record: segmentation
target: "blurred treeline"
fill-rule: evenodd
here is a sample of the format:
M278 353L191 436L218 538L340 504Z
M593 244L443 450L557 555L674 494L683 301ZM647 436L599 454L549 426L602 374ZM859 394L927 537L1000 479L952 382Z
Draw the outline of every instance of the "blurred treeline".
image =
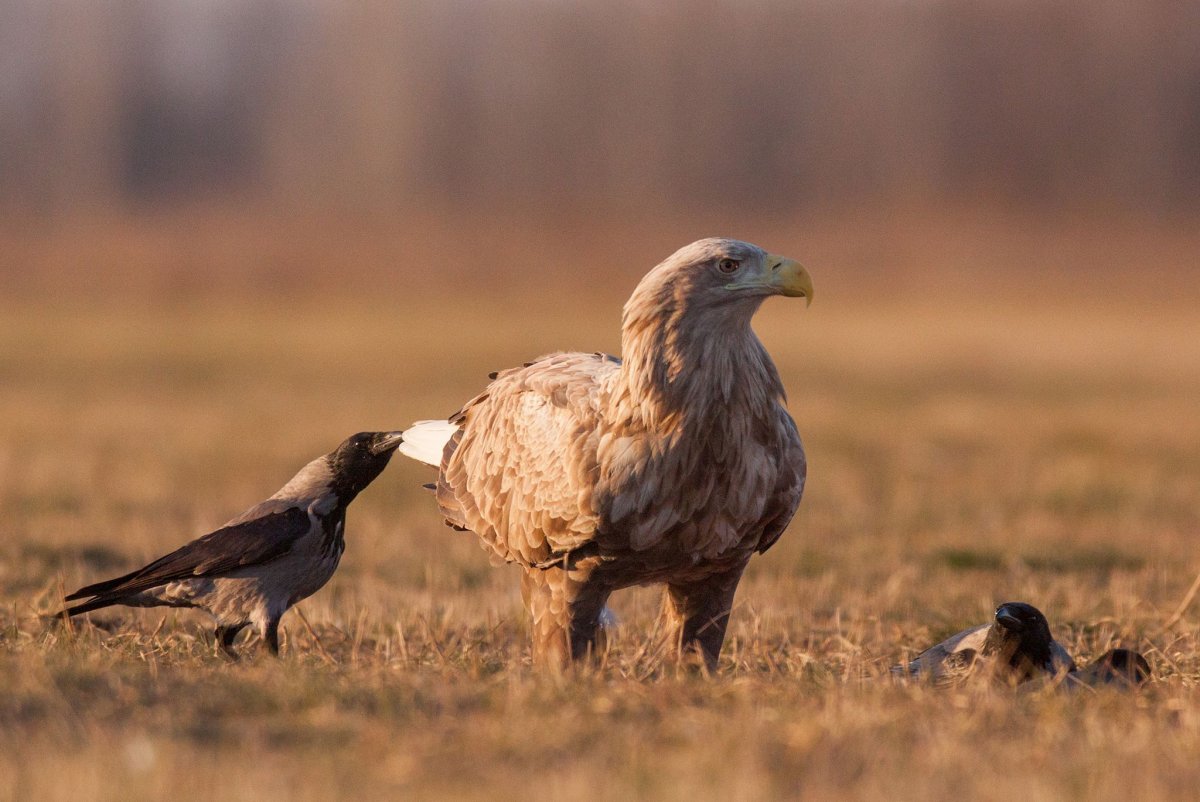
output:
M0 300L86 299L117 302L280 297L429 298L432 293L494 299L507 292L585 289L618 297L653 262L700 235L733 234L803 258L822 273L823 298L843 292L987 295L987 285L1005 292L1017 275L1031 298L1033 282L1051 282L1070 299L1119 287L1164 298L1195 297L1200 235L1200 1L1180 0L397 0L0 0Z
M10 212L51 216L93 207L156 208L174 201L216 197L252 200L280 207L424 208L548 207L581 211L725 208L781 212L864 203L954 202L965 199L1038 206L1192 209L1200 198L1200 4L1192 0L714 0L402 0L391 3L267 0L0 0L0 203Z

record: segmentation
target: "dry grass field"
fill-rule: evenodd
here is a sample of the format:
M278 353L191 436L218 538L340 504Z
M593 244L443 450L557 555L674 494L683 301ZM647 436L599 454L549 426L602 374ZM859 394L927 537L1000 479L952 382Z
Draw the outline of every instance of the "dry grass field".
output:
M754 561L740 590L719 677L677 671L652 639L657 593L637 590L614 599L621 623L602 665L562 679L538 676L529 667L516 572L492 567L471 536L446 530L423 489L427 469L399 458L350 509L343 567L324 590L284 619L284 659L260 655L231 666L216 655L206 618L190 612L111 610L63 630L38 622L74 586L128 569L213 527L272 492L302 464L356 430L391 428L452 411L495 370L554 348L616 350L618 309L640 268L525 292L460 283L463 303L410 269L406 286L328 296L299 290L274 301L266 291L232 300L202 293L122 303L111 285L100 301L38 285L0 306L0 800L261 799L1090 799L1194 798L1200 783L1200 604L1161 632L1200 566L1200 321L1189 276L1158 292L1150 264L1104 264L1077 285L1020 274L940 285L935 273L917 291L889 292L901 280L877 275L863 291L831 265L836 230L809 261L818 291L813 307L770 301L756 326L781 368L810 458L810 482L800 514L778 546ZM1157 675L1140 693L1062 694L895 686L884 678L888 665L962 627L982 621L1002 600L1028 600L1045 610L1057 636L1082 661L1115 644L1143 649Z

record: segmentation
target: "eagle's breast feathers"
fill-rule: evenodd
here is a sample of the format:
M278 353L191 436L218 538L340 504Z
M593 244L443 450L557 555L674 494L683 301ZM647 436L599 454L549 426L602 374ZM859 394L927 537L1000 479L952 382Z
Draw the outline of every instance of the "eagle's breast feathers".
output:
M446 450L437 495L450 524L476 532L499 558L532 567L587 546L606 556L637 556L647 567L743 559L770 546L790 521L803 491L805 460L795 426L776 396L752 409L741 403L698 418L685 413L658 417L659 427L651 429L621 393L619 360L602 354L557 354L497 375L488 388L453 418L460 427Z

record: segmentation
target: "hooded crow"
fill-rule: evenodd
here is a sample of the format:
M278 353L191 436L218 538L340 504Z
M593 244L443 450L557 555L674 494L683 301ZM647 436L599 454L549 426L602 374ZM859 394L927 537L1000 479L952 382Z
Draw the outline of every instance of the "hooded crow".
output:
M1147 681L1151 675L1150 665L1143 655L1136 651L1123 648L1117 648L1108 651L1087 666L1067 675L1063 685L1069 690L1077 690L1084 687L1093 688L1104 686L1126 689L1137 687Z
M383 471L402 438L401 432L366 432L353 435L332 452L310 462L273 496L239 515L220 528L129 574L80 588L66 597L67 601L85 599L81 604L61 610L55 616L70 617L112 605L194 607L209 613L217 622L215 637L222 651L232 659L238 659L232 643L242 629L252 624L274 654L279 655L278 623L293 604L317 592L333 575L345 546L343 535L347 505Z
M906 665L892 667L892 675L931 680L936 684L948 684L982 671L996 680L1016 685L1039 676L1055 677L1076 670L1075 663L1064 647L1053 639L1046 617L1036 608L1023 602L1007 602L997 607L993 622L965 630L926 650Z

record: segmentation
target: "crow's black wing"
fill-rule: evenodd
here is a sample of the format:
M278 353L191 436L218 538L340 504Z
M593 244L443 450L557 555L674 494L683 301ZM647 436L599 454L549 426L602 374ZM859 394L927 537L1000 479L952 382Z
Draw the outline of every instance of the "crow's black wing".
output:
M97 596L127 596L174 581L193 577L219 575L238 568L270 562L290 550L295 541L309 532L312 524L306 509L296 506L288 506L222 528L195 540L141 568L123 576L83 587L65 598L71 600Z

